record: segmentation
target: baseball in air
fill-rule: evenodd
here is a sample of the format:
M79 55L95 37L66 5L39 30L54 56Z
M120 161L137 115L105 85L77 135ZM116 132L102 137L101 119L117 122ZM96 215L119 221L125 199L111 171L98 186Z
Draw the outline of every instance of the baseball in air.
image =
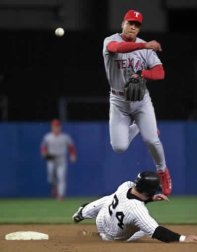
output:
M55 35L59 37L62 37L64 34L64 29L62 28L56 28L55 31Z

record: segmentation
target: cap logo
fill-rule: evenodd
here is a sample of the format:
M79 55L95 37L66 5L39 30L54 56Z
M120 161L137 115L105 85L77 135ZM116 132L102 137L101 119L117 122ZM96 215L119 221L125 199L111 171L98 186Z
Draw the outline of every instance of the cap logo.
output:
M139 12L134 12L134 13L136 17L137 19L140 14Z

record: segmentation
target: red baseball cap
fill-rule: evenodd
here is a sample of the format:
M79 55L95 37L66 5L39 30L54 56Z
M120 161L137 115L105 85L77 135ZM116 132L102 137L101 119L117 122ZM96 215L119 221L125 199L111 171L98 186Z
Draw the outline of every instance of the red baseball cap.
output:
M61 126L61 124L60 120L56 119L54 119L51 121L51 125L54 126Z
M140 23L141 24L142 24L143 16L140 12L134 10L130 10L125 14L124 19L124 20L129 21L135 21Z

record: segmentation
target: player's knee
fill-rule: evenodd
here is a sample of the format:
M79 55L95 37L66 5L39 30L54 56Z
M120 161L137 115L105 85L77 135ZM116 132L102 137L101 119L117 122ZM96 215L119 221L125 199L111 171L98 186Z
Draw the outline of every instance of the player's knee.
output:
M161 143L160 142L160 141L158 137L157 138L153 139L155 138L150 138L144 139L144 142L149 146L155 146Z
M111 144L112 146L112 148L115 152L120 154L124 152L128 149L128 144L122 144L114 145L116 144Z

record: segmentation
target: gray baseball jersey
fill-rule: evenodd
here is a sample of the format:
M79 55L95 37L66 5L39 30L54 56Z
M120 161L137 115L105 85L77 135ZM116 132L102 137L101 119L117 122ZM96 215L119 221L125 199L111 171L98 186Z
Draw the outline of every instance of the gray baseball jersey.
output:
M50 132L45 135L43 139L42 145L45 146L50 154L57 156L57 158L65 159L65 158L67 154L67 150L69 145L73 145L73 143L72 138L68 135L64 133L60 133L59 135L55 135L54 133Z
M107 78L111 87L112 88L117 90L122 91L125 85L129 80L132 74L133 74L139 70L150 68L151 68L157 65L162 64L156 53L152 50L148 49L144 49L138 50L132 52L124 53L111 53L107 50L107 46L109 42L113 41L122 42L124 41L121 35L121 34L118 33L114 34L109 37L105 38L104 42L103 53L105 67ZM136 42L144 42L145 44L145 41L139 38L136 38Z
M140 232L147 235L152 236L155 230L159 225L149 214L148 210L146 207L144 202L134 196L133 198L129 192L134 185L133 182L128 181L122 184L112 196L111 199L108 198L102 207L97 216L96 220L98 232L103 235L109 239L115 240L119 239L120 240L126 240L130 238L135 234Z

